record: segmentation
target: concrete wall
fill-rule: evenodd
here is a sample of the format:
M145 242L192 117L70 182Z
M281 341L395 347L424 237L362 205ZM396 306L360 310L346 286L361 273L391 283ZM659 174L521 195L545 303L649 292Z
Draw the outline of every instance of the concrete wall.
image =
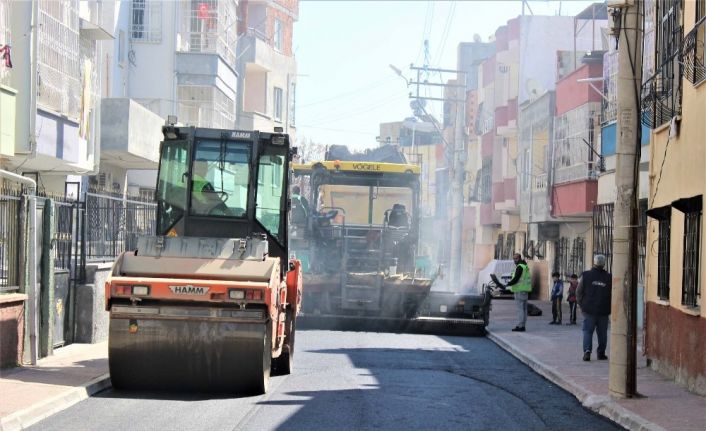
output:
M15 121L16 111L15 107L16 93L12 88L0 85L0 156L13 156L15 148Z
M5 294L0 296L0 368L12 367L20 364L22 356L24 335L24 305L27 298L26 294Z
M85 343L96 343L106 340L108 336L109 320L109 314L105 310L104 285L112 267L112 263L102 263L98 264L86 264L86 284L76 286L76 316L75 320L76 324L76 342Z
M172 103L160 104L158 114L164 118L168 115L176 114L176 101L175 67L177 27L179 17L177 12L182 3L180 2L162 1L161 6L162 37L160 43L146 43L133 40L130 44L133 55L134 64L130 64L128 68L128 96L143 99L160 99L170 101ZM131 2L125 0L125 4L129 11Z
M103 163L108 163L126 169L156 169L159 157L159 145L163 138L161 131L164 120L158 115L150 111L131 99L123 98L103 99L102 105L101 126L101 158Z

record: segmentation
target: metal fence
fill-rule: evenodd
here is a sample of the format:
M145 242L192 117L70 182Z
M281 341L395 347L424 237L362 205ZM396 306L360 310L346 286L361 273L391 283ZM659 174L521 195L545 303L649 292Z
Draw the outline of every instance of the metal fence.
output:
M20 220L22 202L21 191L4 189L0 191L0 292L11 292L19 289L19 275L20 269L19 255L18 251L22 240Z
M85 258L90 261L107 261L111 260L123 251L134 249L137 245L137 238L141 235L154 235L156 228L156 204L150 200L135 197L125 198L118 195L86 193L85 204L85 245Z

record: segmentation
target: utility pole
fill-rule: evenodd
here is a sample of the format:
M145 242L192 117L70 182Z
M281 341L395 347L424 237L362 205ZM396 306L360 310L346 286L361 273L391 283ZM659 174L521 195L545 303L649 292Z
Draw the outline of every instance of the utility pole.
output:
M418 105L426 116L430 118L423 106L424 101L454 102L455 110L454 133L453 145L446 142L441 128L435 125L445 145L445 153L449 155L447 161L450 182L449 199L450 206L449 217L449 288L453 290L460 290L461 284L462 243L463 213L463 186L465 170L464 164L465 150L465 132L466 72L458 70L423 67L418 67L411 65L411 69L417 72L417 80L407 82L417 86L415 95L410 94L410 98L416 99ZM457 84L438 83L420 80L420 72L432 72L456 74ZM420 96L420 86L428 86L454 89L452 98L444 97L440 98Z
M642 20L641 1L625 1L620 6L612 9L613 25L612 34L618 37L618 71L617 92L618 116L617 120L618 138L616 146L617 159L615 176L617 195L614 212L613 252L612 269L613 277L609 377L609 392L613 397L628 398L636 396L637 280L637 261L638 189L640 149L641 111L639 106L642 72Z

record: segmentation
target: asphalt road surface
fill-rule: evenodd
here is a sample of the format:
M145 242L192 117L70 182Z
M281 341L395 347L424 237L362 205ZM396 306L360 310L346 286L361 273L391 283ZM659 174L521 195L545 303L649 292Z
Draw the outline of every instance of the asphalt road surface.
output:
M502 430L612 430L620 427L582 408L574 397L540 376L484 337L444 337L425 335L307 330L298 331L294 374L272 378L269 392L262 396L236 398L219 396L170 393L107 391L98 394L36 424L32 430L291 430Z

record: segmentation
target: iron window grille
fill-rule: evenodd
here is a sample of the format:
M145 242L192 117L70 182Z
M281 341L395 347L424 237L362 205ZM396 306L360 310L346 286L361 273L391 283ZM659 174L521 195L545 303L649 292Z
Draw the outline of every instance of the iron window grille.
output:
M686 306L696 307L699 303L700 293L700 280L699 273L701 224L702 211L698 210L685 213L684 232L683 280L682 299L682 304Z
M662 207L654 208L646 211L646 215L654 219L658 222L658 232L657 245L658 249L657 256L657 291L658 297L662 300L668 301L670 293L669 276L670 278L670 254L671 232L671 206L666 206Z
M603 254L606 258L606 264L605 269L610 272L612 271L613 227L613 221L614 203L602 204L594 206L593 217L593 254Z
M514 254L515 248L515 234L513 233L508 233L506 236L506 241L503 256L504 259L512 259Z
M643 112L642 119L643 123L649 127L654 128L670 121L673 117L681 114L681 98L682 94L681 79L684 74L682 56L683 30L681 24L682 17L681 2L669 0L657 0L657 6L656 41L655 46L656 70L655 74L644 82L641 89L642 107Z
M162 10L162 2L153 0L133 0L132 5L130 26L131 30L130 34L133 41L156 43L161 42L162 30L161 26Z
M482 203L490 203L492 195L492 158L485 158L482 162L482 166L480 174L480 199Z
M647 208L648 204L647 199L641 199L639 202L638 229L637 233L638 247L638 284L644 286L645 284L645 270L646 248L647 224Z
M697 17L701 15L694 27L684 38L682 52L683 60L682 62L685 78L690 81L693 85L697 85L706 79L706 73L704 51L706 40L706 19L703 15L703 12L698 12L699 5L703 6L704 1L697 1Z
M502 259L503 253L504 235L500 234L497 239L494 252L494 259L498 260Z
M670 258L670 249L671 221L668 217L667 219L659 220L658 251L658 272L657 276L658 282L657 288L659 298L663 300L669 300L669 280L670 272L669 268Z
M557 272L561 274L565 274L568 262L569 248L569 242L567 238L561 236L555 243L554 272Z
M568 276L572 274L580 274L584 271L585 253L585 241L582 237L577 237L573 239L570 257L568 265L564 274Z

